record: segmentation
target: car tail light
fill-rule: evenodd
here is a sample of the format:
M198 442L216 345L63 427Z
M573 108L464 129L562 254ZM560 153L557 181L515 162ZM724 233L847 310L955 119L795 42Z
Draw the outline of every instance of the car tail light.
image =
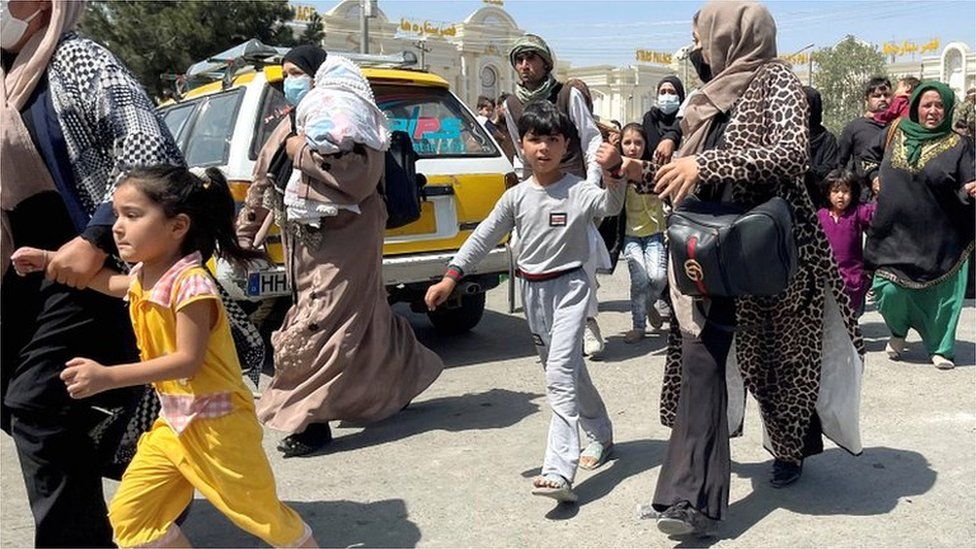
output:
M229 180L228 184L231 194L236 202L243 202L247 195L251 182L246 180Z
M515 172L509 172L505 174L505 185L506 189L511 188L519 184L519 180Z

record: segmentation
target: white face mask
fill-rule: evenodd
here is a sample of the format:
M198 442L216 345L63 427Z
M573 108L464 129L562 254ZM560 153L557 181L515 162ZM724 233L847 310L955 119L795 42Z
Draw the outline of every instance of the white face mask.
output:
M5 1L0 4L0 49L8 50L16 45L22 38L30 23L42 10L37 11L31 15L25 20L18 19L11 14L9 8L9 2Z
M657 101L658 108L665 114L669 115L677 111L680 105L680 102L678 96L673 94L659 94Z

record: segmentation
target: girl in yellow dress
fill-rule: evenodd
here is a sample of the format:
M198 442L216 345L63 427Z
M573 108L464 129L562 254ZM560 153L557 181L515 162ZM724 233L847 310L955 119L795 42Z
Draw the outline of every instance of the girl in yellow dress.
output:
M121 259L136 265L128 276L104 268L91 283L92 289L126 299L141 355L140 363L107 367L85 358L70 359L61 375L72 398L84 398L108 389L152 383L159 396L162 410L153 428L140 439L136 456L125 473L110 506L109 517L117 544L122 547L147 545L186 547L189 543L174 521L190 502L196 489L237 526L274 546L316 547L311 530L297 513L278 499L273 475L261 444L262 431L256 417L252 395L244 384L227 317L214 281L201 262L215 253L229 260L243 262L259 254L238 247L233 228L234 206L226 181L219 170L212 168L198 176L183 167L161 166L131 171L115 192L112 206L118 218L112 229ZM23 247L11 256L19 275L44 270L51 252Z

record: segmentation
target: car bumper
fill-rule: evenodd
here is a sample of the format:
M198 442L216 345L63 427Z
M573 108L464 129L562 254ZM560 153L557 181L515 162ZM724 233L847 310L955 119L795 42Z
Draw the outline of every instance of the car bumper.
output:
M439 279L444 273L449 262L457 252L452 251L440 253L411 254L383 257L382 273L384 286L395 286L428 282ZM290 294L288 288L261 293L257 295L248 292L248 279L242 277L229 265L222 261L217 261L216 278L233 298L238 300L257 301ZM509 251L507 245L502 245L491 250L477 266L464 274L466 275L509 273ZM268 273L278 273L280 279L284 274L284 267L279 265L265 267L261 272ZM281 280L276 286L282 285Z
M384 285L389 286L436 280L442 276L456 251L440 253L412 254L401 256L391 256L383 258L383 277ZM503 245L492 249L478 265L464 273L468 275L494 273L508 273L510 264L509 253L507 245Z

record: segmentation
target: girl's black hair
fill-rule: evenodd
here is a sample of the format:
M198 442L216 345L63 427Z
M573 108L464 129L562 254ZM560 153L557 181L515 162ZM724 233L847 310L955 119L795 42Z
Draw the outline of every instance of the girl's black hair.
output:
M237 264L244 264L248 261L267 257L263 251L242 248L238 243L235 231L235 204L226 179L218 168L207 168L203 176L198 176L185 167L166 165L132 169L121 184L134 186L154 203L160 206L169 219L183 213L189 217L190 225L182 244L181 253L186 256L198 250L205 260L216 254L222 258Z
M625 134L629 131L636 132L640 135L644 142L645 152L647 147L648 138L643 126L641 123L632 122L625 125L620 132L620 139L617 144L618 151L623 157L623 139Z
M821 183L821 191L825 205L830 206L829 194L832 188L837 185L845 185L850 189L851 195L851 201L849 207L857 206L859 204L861 192L861 180L856 174L849 170L842 168L838 168L829 172Z
M568 117L547 100L535 100L526 105L522 114L517 123L520 140L530 131L536 136L548 136L561 135L567 139L576 134Z

